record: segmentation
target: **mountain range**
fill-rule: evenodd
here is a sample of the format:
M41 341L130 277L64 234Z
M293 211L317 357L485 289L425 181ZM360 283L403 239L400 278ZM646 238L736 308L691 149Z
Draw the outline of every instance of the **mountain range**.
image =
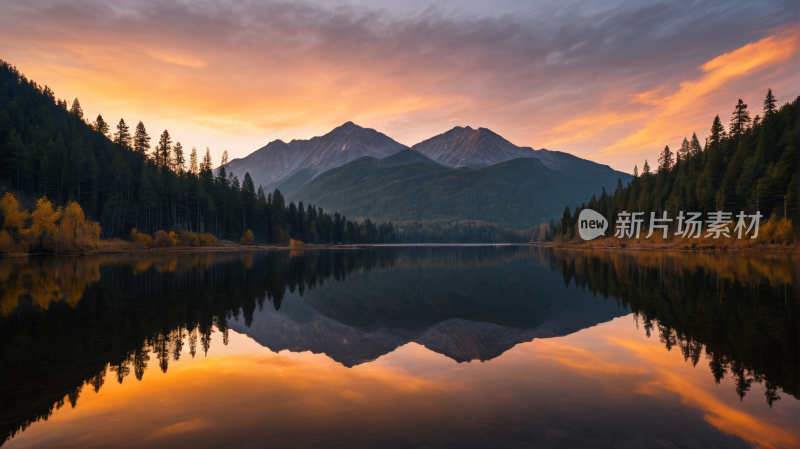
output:
M261 185L267 192L277 188L292 201L312 203L327 210L337 211L349 217L388 221L455 219L479 220L516 228L527 228L560 216L565 206L578 204L604 188L612 192L619 178L625 183L631 179L630 175L566 153L517 146L487 128L457 127L419 143L410 148L373 129L363 128L350 121L324 135L307 140L274 141L244 158L232 160L225 169L241 179L248 171L256 186Z
M241 179L248 171L256 186L260 185L267 191L279 188L285 195L290 194L312 179L330 169L338 167L365 156L383 159L408 147L373 129L360 127L352 122L347 122L324 135L305 140L292 140L289 144L277 139L245 157L232 160L226 166L226 170ZM583 172L605 172L626 175L607 166L582 159L567 153L517 146L487 128L457 127L413 145L411 149L427 157L426 163L434 162L448 168L481 168L519 158L538 158L548 168L570 175L577 175Z
M284 299L280 311L270 307L254 312L252 323L248 327L241 321L229 321L229 329L250 336L258 343L276 353L284 350L323 354L348 368L373 361L412 341L431 351L445 356L459 363L476 360L487 361L498 357L518 344L538 339L564 336L627 314L628 310L619 306L615 301L604 301L587 294L570 295L562 299L566 303L550 308L533 328L519 327L456 317L446 319L420 328L414 318L409 322L361 326L350 323L342 323L313 308L314 300L309 301L289 292Z

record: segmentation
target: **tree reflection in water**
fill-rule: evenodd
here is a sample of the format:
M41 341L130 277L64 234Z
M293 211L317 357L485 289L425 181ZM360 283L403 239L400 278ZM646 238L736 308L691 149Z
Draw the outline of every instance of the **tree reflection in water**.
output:
M227 344L231 318L250 328L255 312L269 306L279 311L287 292L301 296L314 311L353 328L368 329L388 323L411 332L454 318L530 330L551 318L565 289L577 289L615 300L622 314L629 313L648 336L657 337L668 350L680 350L687 362L696 366L705 358L716 381L731 375L742 400L754 383L764 383L769 406L779 399L778 389L798 399L797 303L793 287L793 258L789 255L624 251L587 251L524 247L379 248L358 250L319 250L268 252L178 252L143 254L12 258L0 260L0 359L2 363L0 429L5 440L69 402L74 408L83 390L99 391L106 381L124 382L131 374L140 381L152 365L167 373L170 361L179 361L185 345L191 357L208 353L214 331L221 333L223 344ZM551 282L546 272L557 274L560 282Z

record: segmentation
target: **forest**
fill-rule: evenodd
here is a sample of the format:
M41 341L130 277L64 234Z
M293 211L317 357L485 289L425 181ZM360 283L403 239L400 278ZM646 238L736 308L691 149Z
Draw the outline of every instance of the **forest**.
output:
M354 217L370 217L378 220L398 222L412 220L431 222L442 220L480 221L520 230L529 229L558 216L563 209L563 205L582 200L586 196L601 192L601 187L613 188L620 176L627 181L630 177L594 163L582 160L580 174L568 174L548 168L538 158L520 158L477 169L462 168L452 169L430 162L397 163L394 159L397 154L381 160L369 157L361 158L323 173L290 195L291 199L309 201Z
M558 224L551 224L554 235L570 239L575 236L577 220L581 210L588 208L598 212L607 218L612 236L618 212L644 212L645 226L649 223L650 212L654 212L660 217L665 210L671 218L677 217L679 211L702 212L703 216L712 211L726 211L735 214L744 211L749 214L761 213L769 228L787 234L777 239L787 243L791 236L791 218L797 214L798 206L797 174L798 162L798 98L778 108L776 99L770 88L763 101L763 110L753 118L747 104L739 99L732 114L727 132L719 116L714 118L708 137L702 145L696 134L684 139L679 149L674 153L667 145L661 152L654 170L645 159L640 175L638 167L634 167L634 178L626 185L619 181L613 193L603 190L601 197L594 196L571 212L567 205Z
M89 123L77 98L70 102L57 98L51 89L28 79L9 63L0 60L0 193L12 192L14 201L19 202L19 213L29 218L25 226L12 223L3 215L4 238L20 239L23 231L39 208L38 204L44 199L59 217L73 202L84 218L99 224L101 238L128 238L135 229L139 235L154 235L159 231L187 231L198 234L210 234L216 239L259 244L288 244L291 239L308 243L393 243L397 238L392 223L375 223L370 220L352 221L337 213L332 215L310 204L286 202L279 190L268 192L256 187L247 173L242 180L226 173L227 152L223 153L220 167L215 175L209 148L201 155L196 148L186 149L165 130L156 139L152 138L142 122L130 126L123 118L114 126L99 115ZM42 250L62 245L44 245L38 241L28 246Z

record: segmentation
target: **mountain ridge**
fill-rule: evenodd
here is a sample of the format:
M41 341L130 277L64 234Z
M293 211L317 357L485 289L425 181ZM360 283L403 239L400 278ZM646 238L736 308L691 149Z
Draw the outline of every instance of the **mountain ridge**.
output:
M306 173L314 172L311 177L364 156L375 156L381 158L389 156L408 147L371 128L363 128L349 121L325 134L307 139L294 139L287 143L282 140L277 139L260 148L247 156L229 161L225 166L226 170L241 179L248 171L256 186L262 186L268 191L279 186L300 170L310 170Z
M488 128L477 128L457 126L443 133L424 140L410 147L406 146L371 128L364 128L349 120L325 134L307 139L294 139L287 143L280 139L276 139L245 157L232 160L226 164L226 170L241 179L248 171L256 186L261 186L267 191L277 188L285 195L290 195L325 172L366 156L382 160L399 153L412 150L416 153L406 153L386 162L400 164L423 162L433 166L477 169L521 158L537 158L548 168L570 175L583 175L587 171L604 170L624 178L629 175L613 170L609 166L600 164L563 152L517 146Z
M335 210L351 218L368 218L381 221L435 220L442 219L478 220L518 229L526 229L561 215L565 204L574 204L593 194L600 194L603 187L612 191L619 178L616 173L600 170L579 176L571 176L549 168L538 158L520 158L477 169L463 168L455 169L418 162L398 165L385 164L376 158L364 157L323 173L286 198L292 201L315 204L327 210Z

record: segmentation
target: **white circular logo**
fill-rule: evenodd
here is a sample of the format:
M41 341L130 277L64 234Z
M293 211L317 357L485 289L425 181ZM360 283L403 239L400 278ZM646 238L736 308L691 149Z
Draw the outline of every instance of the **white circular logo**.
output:
M608 227L608 222L602 215L590 209L583 209L579 215L578 224L579 234L583 240L591 240L603 235Z

